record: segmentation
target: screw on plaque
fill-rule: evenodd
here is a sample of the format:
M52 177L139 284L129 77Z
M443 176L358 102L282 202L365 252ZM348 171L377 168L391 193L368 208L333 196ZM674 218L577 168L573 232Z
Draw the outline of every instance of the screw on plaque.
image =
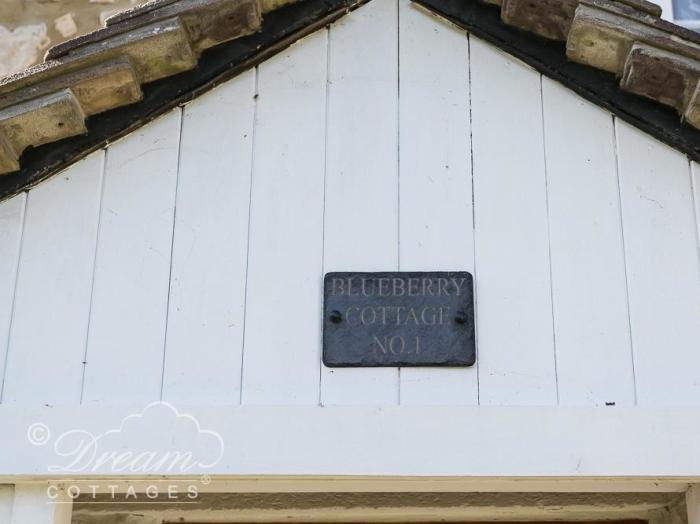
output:
M340 312L336 310L333 310L330 314L329 318L332 323L337 324L341 322L342 322L342 316Z
M456 323L462 325L467 324L467 315L463 311L459 311L455 317L455 319L454 319Z

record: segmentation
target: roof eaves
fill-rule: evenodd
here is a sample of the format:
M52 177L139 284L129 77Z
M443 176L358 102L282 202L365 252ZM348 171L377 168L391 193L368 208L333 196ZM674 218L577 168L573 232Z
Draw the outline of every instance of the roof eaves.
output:
M156 0L108 19L104 28L49 49L46 62L0 81L0 175L0 200L35 183L72 161L200 92L262 60L324 22L358 6L368 0L306 0L297 8L293 0ZM660 19L660 8L644 0L413 0L500 47L629 122L691 156L700 161L700 35ZM162 80L177 74L181 85L163 84ZM60 141L52 152L39 145ZM213 51L212 59L204 60Z
M688 155L693 160L700 161L700 34L660 19L661 11L655 4L640 0L413 0L419 5L486 40L632 124Z
M258 0L156 0L107 20L106 27L49 49L44 63L0 81L0 174L12 173L20 167L20 157L25 149L86 133L86 117L140 101L143 95L141 86L195 68L203 51L220 44L256 33L261 30L264 5ZM54 103L59 92L62 104Z
M50 136L36 141L45 145L27 147L19 160L14 156L15 148L0 132L0 171L11 172L0 178L0 201L26 190L94 151L130 133L168 111L189 101L277 54L298 40L336 21L369 0L307 0L280 5L286 0L261 0L262 10L265 14L259 31L214 46L201 53L194 68L147 83L140 83L132 59L123 53L88 67L67 68L59 75L47 75L45 70L53 67L51 63L43 64L15 77L14 81L25 81L25 77L45 74L41 81L27 78L27 92L22 88L3 92L0 84L0 100L7 102L0 113L17 119L17 113L26 114L33 129L44 130L40 123L48 124L62 122L67 138L60 137L60 141L48 143L57 137L53 129L49 129ZM59 120L59 115L36 118L35 108L23 107L24 102L43 104L43 97L57 93L69 94L70 104L78 103L83 112L92 115L86 120L87 131L72 128L73 122ZM101 80L100 73L110 74L119 87ZM111 110L91 109L90 104L119 106ZM124 105L109 99L122 97L134 102ZM240 0L227 0L231 4Z

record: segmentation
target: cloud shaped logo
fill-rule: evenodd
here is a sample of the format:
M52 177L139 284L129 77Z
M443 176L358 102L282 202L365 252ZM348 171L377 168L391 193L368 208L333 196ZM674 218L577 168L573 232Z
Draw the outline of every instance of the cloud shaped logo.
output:
M98 435L79 429L67 431L57 437L54 442L54 451L62 463L49 466L49 471L53 473L147 474L186 474L193 471L199 472L213 467L223 458L224 444L221 434L201 427L198 420L191 415L181 413L168 402L156 402L147 406L141 413L129 415L123 419L119 427Z

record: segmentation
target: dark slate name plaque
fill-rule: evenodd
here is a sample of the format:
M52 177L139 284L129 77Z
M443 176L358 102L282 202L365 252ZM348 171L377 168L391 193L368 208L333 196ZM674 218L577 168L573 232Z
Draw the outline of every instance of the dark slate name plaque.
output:
M468 272L387 272L383 273L330 273L326 275L324 285L323 362L328 367L456 366L473 366L476 358L474 329L473 278Z

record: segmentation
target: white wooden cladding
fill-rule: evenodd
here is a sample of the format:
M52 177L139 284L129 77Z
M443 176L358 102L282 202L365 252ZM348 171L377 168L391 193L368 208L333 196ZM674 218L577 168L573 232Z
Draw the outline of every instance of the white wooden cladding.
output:
M490 405L529 404L540 405L557 404L556 372L550 280L547 204L541 86L540 77L524 66L507 58L476 39L471 39L471 75L472 149L475 211L476 299L479 304L477 315L480 403Z
M82 386L93 272L104 159L104 152L98 152L28 193L17 277L7 359L7 370L2 402L21 402L31 404L55 403L60 404L80 402Z
M73 502L62 487L55 486L56 502L47 500L47 483L30 483L28 484L17 484L13 486L0 486L0 524L23 524L27 523L46 524L71 524Z
M549 244L552 273L552 298L559 402L563 405L585 403L600 404L635 405L635 394L624 253L613 120L607 112L595 108L561 88L549 79L543 79L544 121L546 152L546 172L549 215Z
M253 135L255 72L249 71L238 77L225 87L197 100L183 109L183 114L168 315L163 376L163 399L176 403L187 402L196 390L196 399L211 404L239 403L240 397L240 375L244 327L248 226Z
M170 267L181 116L180 110L171 113L110 147L107 152L95 267L87 346L83 402L146 401L160 397L166 327Z
M681 155L628 126L490 46L412 7L407 0L375 0L326 29L315 33L269 61L93 155L25 194L0 204L0 366L3 404L122 404L162 399L189 404L554 405L700 405L700 236L698 232L700 169ZM476 279L478 362L472 369L327 369L320 364L322 273L337 270L398 270L472 270Z
M7 485L0 485L0 523L6 524L11 522L12 510L14 495L14 486L5 484Z
M399 189L399 264L401 270L436 271L466 270L474 273L474 254L470 130L469 43L464 34L432 19L405 2L400 2L400 45L399 164L400 168ZM478 403L478 363L474 368L445 370L411 368L401 369L400 404L463 404L474 405Z
M294 404L317 404L319 400L319 374L321 315L321 293L320 280L323 258L324 148L326 93L327 31L319 31L291 50L259 66L251 199L248 268L242 397L243 402L253 404L285 403Z
M681 154L660 145L630 126L620 123L617 127L617 136L623 216L627 218L623 223L629 288L631 329L638 400L641 405L697 405L700 401L700 382L697 371L700 367L700 285L698 233L689 162ZM684 365L673 364L682 361Z
M21 238L22 234L26 203L26 194L21 194L0 204L0 372L3 372L0 384L4 383L4 373L7 354L7 345L11 324L16 288L16 279ZM0 391L0 401L2 398L2 391Z
M397 0L384 0L371 3L351 16L343 19L330 30L328 74L328 93L324 251L324 272L349 270L366 271L397 270L399 245L398 226L398 89ZM321 402L325 404L395 404L399 398L399 371L393 368L333 369L321 368Z

